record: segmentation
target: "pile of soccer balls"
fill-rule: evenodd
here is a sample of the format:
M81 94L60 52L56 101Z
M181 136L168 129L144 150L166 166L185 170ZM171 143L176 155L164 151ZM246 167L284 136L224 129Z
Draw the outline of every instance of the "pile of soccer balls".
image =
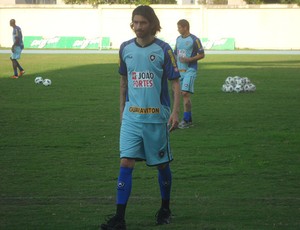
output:
M233 76L235 77L229 76L228 76L225 81L223 85L221 90L224 92L234 92L238 93L243 92L253 92L256 90L256 86L252 83L251 82L249 78L245 77Z
M37 84L43 84L45 86L50 86L52 83L53 82L49 79L44 79L40 76L39 76L35 78L34 82Z

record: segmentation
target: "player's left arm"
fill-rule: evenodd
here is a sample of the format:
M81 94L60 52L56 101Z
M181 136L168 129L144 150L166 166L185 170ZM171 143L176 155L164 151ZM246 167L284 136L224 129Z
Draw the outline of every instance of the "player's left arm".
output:
M122 122L123 113L125 106L126 99L126 95L128 88L128 83L127 76L121 75L120 78L120 121Z
M173 105L172 112L169 119L168 123L169 129L170 132L174 130L178 127L179 121L180 103L180 85L179 78L171 80L172 85L173 99Z

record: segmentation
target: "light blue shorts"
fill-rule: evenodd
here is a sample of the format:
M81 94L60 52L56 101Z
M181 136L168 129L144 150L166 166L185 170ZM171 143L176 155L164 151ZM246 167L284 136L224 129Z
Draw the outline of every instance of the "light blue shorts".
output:
M181 91L183 91L188 92L193 94L194 92L194 83L196 78L197 72L195 69L191 68L190 68L185 72L181 72L180 75L181 75L180 79Z
M168 129L167 124L163 123L142 123L123 120L122 122L120 134L120 158L128 158L138 160L145 160L148 166L154 166L162 164L167 163L173 160L170 148L169 139L169 133Z
M11 55L11 59L20 59L22 50L20 46L15 46L14 49L14 51Z

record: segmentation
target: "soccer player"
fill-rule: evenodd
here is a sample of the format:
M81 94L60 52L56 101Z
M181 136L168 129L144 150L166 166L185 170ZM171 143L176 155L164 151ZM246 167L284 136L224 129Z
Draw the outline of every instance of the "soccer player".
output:
M172 181L172 176L169 163L173 160L169 140L169 132L177 128L179 121L180 97L180 84L179 79L180 75L177 68L175 57L170 45L155 37L156 33L161 29L159 20L154 11L150 6L141 5L133 10L132 15L131 29L135 32L136 37L121 44L119 52L120 63L119 67L120 79L120 111L121 119L120 142L120 169L117 184L116 214L101 225L101 229L126 229L125 216L126 207L130 196L132 184L132 175L136 161L140 160L144 160L148 166L156 166L158 171L158 182L160 190L161 200L161 206L156 215L156 224L161 225L170 223L171 213L169 205ZM174 95L172 106L170 100L168 89L168 79L172 84L172 88Z
M183 98L183 105L184 109L183 120L180 122L178 127L182 129L185 128L189 128L192 124L192 109L191 96L194 92L194 83L196 78L198 65L197 66L197 61L204 58L205 56L203 47L199 38L194 35L190 33L190 29L189 22L184 19L178 21L177 25L180 36L176 38L176 43L174 51L176 58L181 77L180 79L181 89L181 94Z
M14 74L11 78L13 78L17 79L17 78L22 76L25 72L24 70L19 63L18 60L21 56L21 53L24 47L23 40L22 32L20 27L16 25L16 23L15 19L11 19L10 22L10 26L13 27L13 34L12 32L13 40L13 44L11 49L12 53L10 59L11 59L13 68ZM18 68L19 70L19 75L18 72Z

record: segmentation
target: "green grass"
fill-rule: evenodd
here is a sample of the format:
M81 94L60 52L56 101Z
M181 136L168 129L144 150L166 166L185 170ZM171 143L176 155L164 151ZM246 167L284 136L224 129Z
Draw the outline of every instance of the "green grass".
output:
M171 165L173 173L172 208L174 219L171 225L160 227L154 226L154 215L160 204L159 191L155 169L146 167L143 163L138 163L134 172L132 195L127 208L128 230L145 229L170 229L174 230L215 229L300 229L300 118L300 74L300 55L208 55L200 64L199 76L196 82L196 93L192 96L194 125L191 129L175 131L170 137L175 159ZM25 77L20 79L9 79L12 72L8 55L0 54L0 229L97 229L107 214L114 213L115 189L119 166L118 142L119 138L119 78L117 68L117 55L82 54L62 55L23 54L21 62L26 71ZM246 76L258 87L255 93L226 94L220 91L225 78L230 75ZM34 77L39 76L52 79L52 86L34 85Z

